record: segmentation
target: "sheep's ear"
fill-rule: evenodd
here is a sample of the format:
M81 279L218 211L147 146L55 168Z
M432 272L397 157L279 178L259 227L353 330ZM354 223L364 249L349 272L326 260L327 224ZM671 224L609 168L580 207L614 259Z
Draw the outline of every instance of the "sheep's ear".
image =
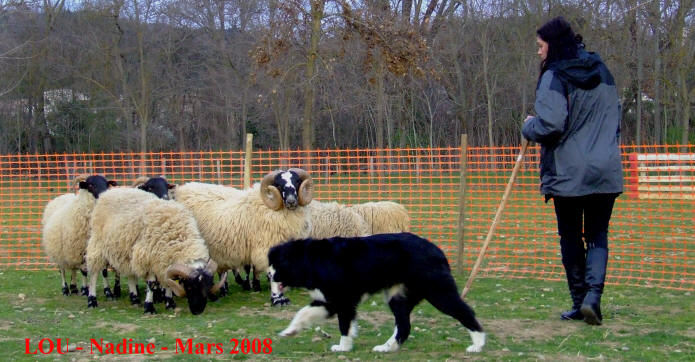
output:
M118 186L118 183L116 181L110 180L109 182L108 180L108 185L111 186Z
M82 189L88 190L89 189L89 185L88 183L84 181L80 181L79 184L79 188Z
M144 184L137 187L137 188L144 191L147 191Z
M171 184L167 183L167 188L169 189L173 189L177 186L175 184Z

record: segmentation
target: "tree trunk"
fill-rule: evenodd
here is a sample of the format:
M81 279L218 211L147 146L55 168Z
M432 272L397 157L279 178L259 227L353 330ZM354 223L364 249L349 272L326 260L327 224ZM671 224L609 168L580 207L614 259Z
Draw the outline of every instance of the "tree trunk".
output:
M315 99L314 82L315 64L319 48L319 44L321 33L321 22L323 18L325 0L311 0L311 23L310 42L307 56L306 75L306 80L304 94L304 103L302 137L303 149L308 150L313 149L315 136L313 131L314 125L314 112L313 108Z

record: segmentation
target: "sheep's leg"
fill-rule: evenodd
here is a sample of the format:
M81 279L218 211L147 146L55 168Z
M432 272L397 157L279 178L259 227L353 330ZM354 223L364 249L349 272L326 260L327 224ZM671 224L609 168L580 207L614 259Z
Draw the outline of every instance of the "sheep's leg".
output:
M235 268L233 271L236 283L241 286L244 291L248 291L251 290L250 278L251 270L251 265L244 265L244 270L245 268L246 275L245 279L242 277L240 268Z
M153 302L155 303L159 303L165 301L164 293L164 289L161 284L157 281L155 280L152 291L153 291Z
M128 276L128 282L129 294L130 300L132 305L140 304L140 299L138 295L137 284L137 278L134 276Z
M66 279L65 274L65 269L61 268L60 267L60 272L62 283L62 294L67 296L68 294L69 296L69 290Z
M109 287L107 278L108 274L107 269L103 269L102 272L103 288L105 297L112 300L114 299L114 295Z
M154 307L154 294L153 289L155 288L156 280L155 276L151 276L147 278L147 289L144 306L144 314L156 314L156 311Z
M118 271L114 271L115 276L114 287L113 293L115 298L120 298L121 296L121 291L120 274Z
M72 294L76 295L78 293L77 284L76 286L77 280L77 271L76 269L72 269L71 272L71 283L69 288L70 290L70 294Z
M88 297L88 307L96 308L98 305L96 295L96 286L97 282L98 274L94 272L89 272L91 273L88 273L89 278Z
M262 291L261 290L261 287L259 278L257 276L257 271L255 267L252 273L247 274L247 279L248 277L248 275L252 275L252 287L253 291L258 292Z
M169 288L164 288L164 296L165 308L168 309L174 309L176 308L176 304L173 298L173 294L171 289Z
M93 308L97 307L96 288L97 280L99 271L106 267L106 261L101 255L100 250L91 250L89 245L93 246L95 243L88 243L86 258L86 267L89 280L88 297L88 306Z
M82 281L81 294L82 296L86 296L88 295L87 278L87 274L86 270L80 269L81 277Z

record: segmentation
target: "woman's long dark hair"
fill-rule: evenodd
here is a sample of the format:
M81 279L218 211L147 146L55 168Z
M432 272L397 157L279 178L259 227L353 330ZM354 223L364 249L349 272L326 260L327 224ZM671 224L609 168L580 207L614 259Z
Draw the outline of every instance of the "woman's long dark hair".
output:
M539 28L536 32L540 39L548 43L548 51L546 59L541 62L540 69L541 74L547 69L547 65L557 61L569 59L577 58L579 48L583 47L581 35L575 35L569 23L563 17L559 16L550 20Z

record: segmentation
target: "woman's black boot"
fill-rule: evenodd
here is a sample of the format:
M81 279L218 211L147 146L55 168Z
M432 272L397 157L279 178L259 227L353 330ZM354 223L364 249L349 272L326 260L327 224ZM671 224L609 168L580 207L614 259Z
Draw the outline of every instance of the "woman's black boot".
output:
M585 279L588 290L580 308L580 312L584 317L585 322L591 325L602 325L602 319L600 302L604 286L608 254L607 248L594 247L587 250L586 268L585 275Z
M580 311L580 308L585 297L587 289L585 282L585 267L586 263L585 256L585 252L582 247L581 251L575 250L574 253L564 250L562 259L564 268L566 272L568 287L573 304L572 305L572 309L561 313L561 319L566 320L582 320L585 318Z

